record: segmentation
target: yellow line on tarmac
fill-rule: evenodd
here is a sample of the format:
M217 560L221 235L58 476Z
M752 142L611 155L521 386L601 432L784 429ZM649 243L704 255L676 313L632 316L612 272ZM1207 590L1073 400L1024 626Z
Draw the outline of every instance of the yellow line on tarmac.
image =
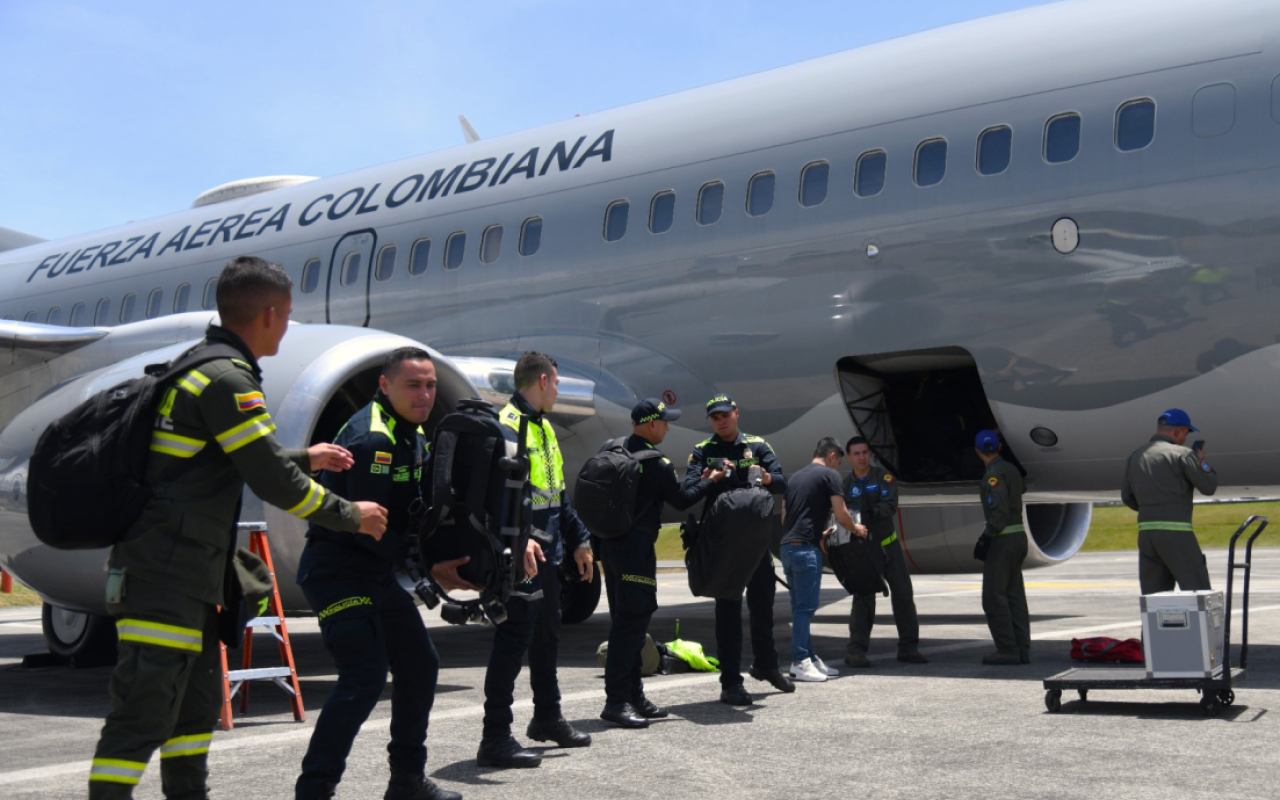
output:
M1139 586L1136 582L1112 582L1090 583L1064 582L1024 582L1025 588L1100 588L1133 587ZM982 589L982 584L953 586L956 589Z

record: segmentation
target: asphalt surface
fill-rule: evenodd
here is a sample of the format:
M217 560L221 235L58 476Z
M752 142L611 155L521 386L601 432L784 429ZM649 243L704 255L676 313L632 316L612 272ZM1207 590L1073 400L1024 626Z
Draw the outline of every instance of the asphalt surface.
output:
M672 717L640 732L611 728L597 718L603 703L602 670L594 660L595 647L608 635L604 605L588 622L564 628L560 674L566 717L595 738L590 749L544 749L543 765L533 770L479 769L474 759L480 733L483 673L491 634L484 629L450 627L426 615L444 664L429 737L429 775L468 798L777 798L844 796L918 798L1250 798L1274 796L1278 765L1280 686L1280 549L1255 552L1247 681L1236 687L1236 703L1215 717L1204 716L1195 690L1093 691L1085 703L1068 693L1058 714L1046 712L1042 679L1075 666L1068 656L1071 637L1139 635L1136 553L1084 554L1059 567L1027 573L1034 644L1030 666L988 668L978 662L991 648L980 604L979 575L916 576L915 590L928 666L903 665L894 660L896 638L886 598L880 604L870 669L842 667L850 599L828 575L814 629L817 651L844 673L824 684L803 684L790 696L747 678L757 703L743 710L720 704L716 675L693 673L648 678L648 697L672 710ZM21 656L43 650L38 608L0 611L0 798L82 798L93 747L107 706L108 667L22 669ZM210 756L212 798L288 798L315 719L335 676L312 619L296 619L290 626L309 720L295 724L283 693L265 683L254 687L250 708L231 732L217 731ZM338 798L381 798L385 779L390 687L355 744ZM659 575L660 608L651 629L659 640L673 639L677 619L681 637L714 649L712 605L689 595L683 573ZM775 632L784 660L789 637L787 595L778 593ZM531 709L526 673L517 688L516 733L521 740ZM161 798L155 759L134 796ZM1208 554L1216 588L1225 586L1225 551ZM258 666L272 663L273 651L260 639ZM1239 604L1232 632L1239 639Z

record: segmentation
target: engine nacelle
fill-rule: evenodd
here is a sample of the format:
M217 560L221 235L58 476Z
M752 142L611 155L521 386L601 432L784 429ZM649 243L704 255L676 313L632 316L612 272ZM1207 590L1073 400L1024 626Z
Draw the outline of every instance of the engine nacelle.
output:
M972 557L973 548L984 526L982 507L974 503L930 506L905 506L901 508L901 535L912 571L931 574L980 572L983 564ZM1028 533L1029 549L1024 568L1049 566L1067 560L1080 549L1088 532L1092 510L1091 503L1035 503L1024 506L1023 519Z

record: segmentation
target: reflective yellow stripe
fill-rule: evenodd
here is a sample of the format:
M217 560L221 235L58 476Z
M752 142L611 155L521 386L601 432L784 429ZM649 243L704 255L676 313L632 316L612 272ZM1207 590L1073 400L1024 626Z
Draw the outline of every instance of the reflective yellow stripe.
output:
M154 431L151 442L150 450L181 458L189 458L195 455L203 449L207 442L201 440L160 431Z
M118 637L120 641L126 641L198 653L202 651L202 635L199 630L130 618L123 618L117 621Z
M1139 522L1138 528L1140 531L1151 530L1182 531L1194 532L1191 522L1155 521Z
M883 546L887 546L898 540L898 533L895 531L889 536L881 540L880 544Z
M211 743L212 733L198 734L172 738L164 743L160 749L161 759L207 754Z
M193 370L175 382L177 386L184 389L193 395L199 397L210 382L209 378L205 376L197 370Z
M138 784L145 770L146 763L115 759L99 759L95 758L92 762L90 782L103 782L133 785Z
M290 514L304 519L322 506L326 493L325 489L312 479L310 483L310 490L300 503L286 511Z
M267 412L263 413L220 434L215 437L225 453L231 453L258 439L268 435L276 429Z
M166 417L171 416L173 406L175 402L177 393L175 388L169 388L166 391L162 401L157 410L157 415Z

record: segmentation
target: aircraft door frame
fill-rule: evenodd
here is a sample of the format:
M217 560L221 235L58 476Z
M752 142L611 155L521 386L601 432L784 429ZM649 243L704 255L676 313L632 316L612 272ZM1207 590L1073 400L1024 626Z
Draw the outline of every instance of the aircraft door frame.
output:
M376 251L377 235L373 228L365 228L348 232L339 238L332 249L326 283L325 308L326 323L367 327L370 319L370 296L372 277L372 262ZM356 273L346 282L340 280L349 255L360 254L360 263L354 267Z

